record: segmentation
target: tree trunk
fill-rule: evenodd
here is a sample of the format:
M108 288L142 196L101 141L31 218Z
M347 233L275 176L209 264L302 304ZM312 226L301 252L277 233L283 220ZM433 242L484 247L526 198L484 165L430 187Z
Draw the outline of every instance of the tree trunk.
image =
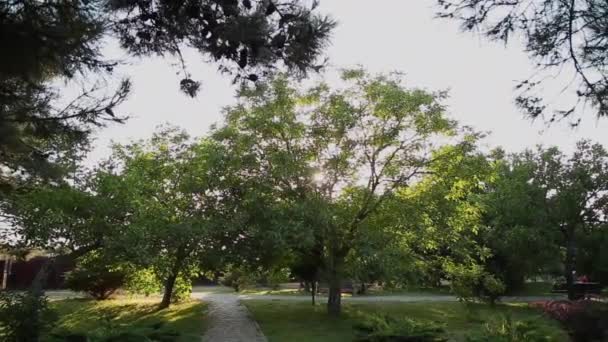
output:
M163 297L160 305L160 309L163 309L169 307L171 302L173 291L174 286L177 278L177 273L172 273L166 280L165 284L164 289Z
M316 281L314 281L310 283L311 285L311 293L312 305L315 306L316 304L316 296L317 288Z
M163 309L169 307L171 302L174 286L177 278L182 268L183 263L185 259L185 255L183 253L183 249L179 249L175 262L165 282L163 297L160 305L160 309Z
M574 284L576 280L575 270L576 256L576 244L574 238L574 232L570 232L566 238L567 239L565 267L565 274L567 287L568 299L571 300L575 300L576 296Z
M7 254L4 261L4 264L2 276L2 281L0 287L2 290L7 288L8 286L8 277L10 272L11 266L11 257Z
M341 281L340 277L336 275L332 275L330 279L329 286L329 294L327 307L328 309L328 314L332 316L339 316L341 312Z
M348 254L348 249L340 246L341 245L335 242L331 244L329 261L327 265L329 288L327 307L328 315L336 317L341 314L341 299L342 279L346 255Z
M365 282L363 282L361 283L361 287L359 293L359 294L364 295L367 293L367 288Z

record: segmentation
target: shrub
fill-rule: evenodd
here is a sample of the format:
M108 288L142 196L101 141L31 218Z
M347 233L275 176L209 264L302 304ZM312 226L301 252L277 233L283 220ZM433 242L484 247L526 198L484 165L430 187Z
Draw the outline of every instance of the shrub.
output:
M34 294L30 292L17 293L7 292L0 292L0 340L10 342L37 342L41 333L51 327L56 318L55 313L48 308L48 299L44 296Z
M108 298L114 294L117 290L125 284L127 277L127 273L123 267L114 265L109 265L97 254L91 254L80 259L75 269L66 274L66 286L73 291L86 292L94 298L98 300L103 300Z
M469 335L466 339L467 342L535 342L552 341L549 337L545 336L538 325L531 321L513 321L509 315L498 320L484 324L484 329L480 332Z
M483 270L483 267L479 265L472 265L468 266L462 265L450 265L448 271L450 274L451 286L453 293L463 301L471 301L478 299L489 303L494 304L505 291L506 287L502 281L493 275Z
M234 266L230 266L224 273L224 274L220 279L221 284L225 286L232 287L237 293L241 290L254 282L250 274L244 267Z
M176 280L174 285L171 299L173 303L182 302L187 300L191 297L192 287L192 283L190 279L184 276L179 276Z
M267 285L274 289L278 289L280 284L284 283L289 281L290 270L287 268L275 268L268 272L266 279Z
M444 331L443 327L435 323L418 321L405 317L393 317L388 315L366 314L361 319L354 327L358 332L358 341L367 342L379 342L402 341L422 342L443 341L448 341L444 336Z
M162 283L151 269L143 269L141 270L135 270L127 275L124 287L129 293L148 296L162 292Z
M482 299L492 304L494 304L499 298L506 290L506 287L502 281L498 279L493 275L485 273L482 277L479 285L478 292L478 296Z
M591 341L600 341L608 338L608 305L598 302L582 300L584 301L550 301L541 306L542 310L550 317L560 322L574 340L582 342Z

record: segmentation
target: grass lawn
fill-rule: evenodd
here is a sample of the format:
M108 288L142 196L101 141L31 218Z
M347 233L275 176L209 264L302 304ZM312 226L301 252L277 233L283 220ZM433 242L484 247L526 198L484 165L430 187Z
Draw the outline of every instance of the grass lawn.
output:
M488 320L501 318L504 314L510 313L513 320L536 320L547 336L551 337L551 341L568 341L567 335L556 323L545 318L538 312L523 305L499 305L494 308L484 305L475 305L473 318L467 314L464 305L460 303L366 303L348 304L344 305L344 315L338 319L329 318L326 314L325 305L318 305L314 307L308 303L281 301L268 301L254 300L245 302L270 342L303 342L307 341L324 342L353 341L355 337L353 326L360 312L386 313L398 316L406 316L414 319L438 322L445 325L447 336L452 341L463 341L467 333L481 329Z
M51 337L55 334L67 333L74 334L85 334L95 340L102 340L106 337L126 332L148 336L152 334L168 336L180 334L172 340L181 342L190 341L200 341L204 328L205 304L199 301L193 301L172 305L169 309L157 310L160 298L137 298L131 299L124 298L101 301L96 301L88 299L66 299L52 302L51 307L57 312L59 319L57 326L42 340L47 341L63 341L64 339Z

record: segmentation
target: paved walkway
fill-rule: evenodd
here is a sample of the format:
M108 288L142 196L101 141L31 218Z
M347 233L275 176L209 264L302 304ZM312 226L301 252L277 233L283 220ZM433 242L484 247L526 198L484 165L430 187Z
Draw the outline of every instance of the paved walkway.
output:
M267 342L267 340L259 328L256 322L252 319L250 314L246 307L239 302L239 298L236 294L218 293L193 293L194 298L202 299L209 303L209 309L207 317L208 321L208 327L206 332L203 337L203 342Z

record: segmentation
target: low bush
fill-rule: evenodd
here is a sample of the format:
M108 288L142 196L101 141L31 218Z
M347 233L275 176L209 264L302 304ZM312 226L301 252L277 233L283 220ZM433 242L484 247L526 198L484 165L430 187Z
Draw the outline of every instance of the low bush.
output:
M243 289L248 285L255 283L255 279L252 279L251 273L247 271L244 267L232 266L225 271L223 275L220 279L220 283L225 286L232 287L237 293Z
M103 265L92 267L83 267L79 266L66 274L66 287L74 291L81 292L85 292L97 300L102 300L110 298L116 291L124 285L127 276L120 270L116 271Z
M135 270L129 273L126 279L124 286L125 290L132 294L136 294L140 295L149 296L153 294L159 294L162 290L162 283L151 269L143 269L141 270Z
M281 283L289 282L290 270L287 268L276 268L269 271L265 275L265 284L275 290L279 289Z
M152 341L157 342L169 342L180 341L182 336L179 332L172 330L161 330L162 324L156 324L146 327L133 327L116 325L109 319L102 319L99 323L98 327L86 333L77 333L70 331L53 332L47 340L50 342L140 342Z
M48 299L44 296L39 295L28 292L16 293L12 292L0 291L0 340L8 342L37 342L42 332L50 328L57 318L53 311L48 308Z
M365 314L355 326L355 328L358 332L357 340L363 342L385 342L398 341L421 342L448 341L444 336L445 331L442 326L435 323L418 321L405 317L395 317L387 315L369 314Z
M176 280L173 289L171 300L175 303L183 302L187 300L191 297L192 288L192 284L191 280L184 276L179 276Z
M466 339L467 342L549 342L552 340L545 335L537 324L532 321L515 321L509 316L505 316L497 320L495 320L485 324L482 331L468 335Z
M504 283L495 276L485 271L481 265L448 265L448 272L450 276L452 292L463 301L473 301L477 299L493 304L503 295L506 290Z
M604 303L586 300L578 301L564 301L550 301L541 305L541 309L550 317L560 322L570 335L574 341L580 342L595 341L602 341L608 338L608 305Z

